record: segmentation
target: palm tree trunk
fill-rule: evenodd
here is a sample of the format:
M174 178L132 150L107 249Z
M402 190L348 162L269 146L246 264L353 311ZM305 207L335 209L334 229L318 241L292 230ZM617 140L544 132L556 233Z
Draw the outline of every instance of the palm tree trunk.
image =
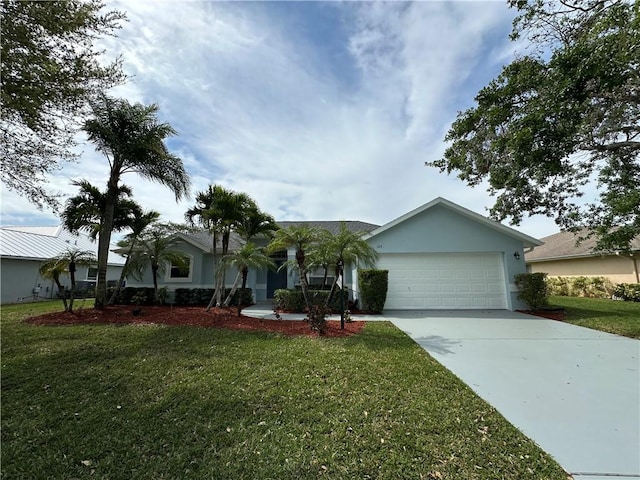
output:
M73 311L73 306L75 294L76 286L75 271L76 273L76 266L74 262L70 262L69 267L71 286L70 292L69 307L68 311L71 312Z
M242 269L242 289L243 291L246 287L248 275L248 268L247 266L243 266Z
M115 304L114 303L116 298L121 289L122 284L126 275L126 273L129 263L129 257L127 257L117 284L112 294L107 303L109 305Z
M130 247L126 255L126 260L121 273L120 277L116 286L113 293L108 301L108 305L112 305L115 301L117 295L121 289L122 284L127 273L128 266L130 261L131 254L132 254L135 244L135 239L132 239Z
M309 285L307 277L307 273L303 266L299 264L299 269L301 285L301 288L307 309L311 309L311 302L309 296Z
M226 269L223 264L220 264L218 274L216 280L215 295L216 293L216 305L219 306L222 304L222 297L224 293L225 287L225 275ZM228 253L229 238L230 234L224 231L222 238L222 258Z
M109 181L107 191L105 197L105 207L103 221L100 227L98 250L98 266L96 292L95 302L94 306L98 309L103 309L107 302L107 283L106 278L109 249L111 234L113 227L114 212L118 194L117 189L117 185L118 179L112 176Z
M224 268L222 264L220 264L216 272L214 292L210 301L207 306L206 311L210 311L213 305L220 306L222 303L222 291L224 287L220 285L224 285Z
M217 261L217 234L215 230L213 232L213 244L212 248L213 258L214 285L214 291L209 303L206 308L206 311L210 311L210 310L214 303L217 297L218 285L217 266L218 268Z
M242 272L240 269L237 274L230 292L224 302L224 307L229 307L230 304L233 296L237 290L237 287L240 280L242 276Z
M152 274L154 289L154 294L156 299L158 294L158 290L157 273L158 275L159 266L157 265L152 265Z
M63 302L65 312L68 311L68 305L66 299L66 294L63 287L60 282L58 277L56 275L53 279L58 289L59 294L61 291L62 293L61 297Z
M332 302L335 295L336 290L338 286L338 277L339 275L343 275L344 267L342 272L340 272L340 270L338 266L335 267L334 281L332 284L331 289L327 298L326 305L327 308L331 303Z

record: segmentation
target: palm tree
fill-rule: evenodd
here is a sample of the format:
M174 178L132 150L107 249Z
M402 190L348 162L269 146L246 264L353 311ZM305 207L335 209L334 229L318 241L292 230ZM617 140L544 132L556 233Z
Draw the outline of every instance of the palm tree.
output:
M78 266L85 265L91 265L96 263L96 258L92 252L88 251L82 251L78 249L69 249L59 255L51 258L45 261L40 267L40 274L45 278L53 279L62 295L65 311L73 311L74 298L76 287L76 282L75 273ZM69 272L71 282L69 303L66 303L65 294L59 281L60 274Z
M63 287L60 281L60 276L68 274L67 263L62 261L58 256L47 260L40 265L39 272L42 277L46 279L52 279L60 292L65 312L69 310L65 293L64 295Z
M338 275L344 275L343 269L345 264L361 264L366 267L374 266L377 260L378 255L375 249L363 239L364 232L352 232L346 226L345 222L341 222L340 230L337 234L324 238L327 243L325 247L333 255L333 263L336 272L330 293L327 299L326 306L330 305L338 285Z
M249 242L254 238L260 236L264 236L268 238L272 238L274 233L279 227L272 216L262 211L257 206L248 208L244 213L243 217L236 227L236 232L244 241ZM243 275L242 289L244 290L246 287L247 276Z
M131 232L118 242L118 246L128 249L124 255L126 259L118 282L108 302L109 305L113 304L120 290L128 270L132 253L137 245L138 239L148 227L157 221L160 217L160 213L153 210L146 212L139 209L133 212L133 217L129 225Z
M245 217L245 213L254 209L257 210L257 206L251 197L244 193L235 192L218 185L209 186L208 190L196 193L196 205L186 212L185 217L188 222L193 225L196 220L212 234L213 239L212 252L214 257L215 291L207 307L208 311L215 302L219 306L222 302L222 296L224 289L226 267L217 264L217 237L221 235L222 257L228 254L231 232L235 230Z
M244 290L246 284L249 268L262 269L262 268L275 269L277 264L264 253L263 249L250 242L245 244L242 248L234 252L223 257L222 263L225 267L234 266L238 269L235 281L224 303L224 307L228 307L241 279L242 279L242 289ZM238 316L242 307L241 300L238 303Z
M114 225L114 214L118 196L120 179L123 174L131 172L169 187L173 192L177 200L188 195L190 181L181 159L169 152L164 142L166 138L176 134L175 130L167 123L159 123L156 116L158 109L157 105L130 104L126 99L116 99L103 95L92 105L93 118L86 121L83 127L89 138L96 146L96 150L101 152L107 157L110 167L106 193L102 224L100 228L98 252L98 273L95 306L102 309L106 303L106 282L107 260L111 235Z
M98 236L104 222L104 212L106 204L106 194L85 180L71 182L80 189L79 193L66 201L65 207L61 214L62 223L66 230L72 233L77 233L83 230L88 231L91 238L95 240ZM128 199L132 194L130 187L121 184L118 189L112 231L120 231L129 228L134 217L141 212L140 206L132 200Z
M317 242L307 254L307 264L309 270L314 270L321 267L323 270L323 275L322 288L326 287L329 269L334 265L335 257L331 242L333 235L327 229L319 229Z
M179 250L178 246L181 240L175 236L175 232L166 225L158 225L139 236L137 240L137 246L131 252L129 264L129 270L134 278L138 280L142 280L142 275L145 270L150 267L151 271L156 299L158 299L158 276L164 273L166 266L170 264L184 270L190 269L190 260L188 256Z
M257 207L258 206L247 208L236 227L236 233L247 242L260 235L263 235L269 238L272 238L274 232L279 229L277 224L272 216L263 212Z
M293 225L286 228L283 228L276 231L273 238L267 247L267 251L270 253L291 248L295 248L295 263L299 274L303 296L308 309L312 309L308 291L309 287L307 275L308 269L306 253L317 241L319 233L316 228L305 226L297 226Z

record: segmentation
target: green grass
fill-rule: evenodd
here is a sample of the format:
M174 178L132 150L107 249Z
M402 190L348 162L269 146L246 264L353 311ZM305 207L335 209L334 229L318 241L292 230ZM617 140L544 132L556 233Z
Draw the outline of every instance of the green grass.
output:
M549 298L551 306L565 308L567 313L566 322L577 325L633 338L640 338L640 302L626 302L606 299L554 296Z
M7 479L36 478L165 479L199 478L214 479L431 479L566 479L564 471L531 441L390 323L369 323L360 335L344 339L289 338L273 334L187 327L147 326L79 326L49 327L25 325L21 320L32 313L45 311L47 305L2 307L2 476ZM47 307L60 308L58 302Z

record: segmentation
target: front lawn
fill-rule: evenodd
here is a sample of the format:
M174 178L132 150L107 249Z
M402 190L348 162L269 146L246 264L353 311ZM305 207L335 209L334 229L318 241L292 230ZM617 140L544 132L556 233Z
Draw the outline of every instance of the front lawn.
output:
M554 307L561 307L566 309L567 317L565 321L572 324L616 334L633 338L640 338L640 302L627 302L614 300L574 297L552 296L549 303Z
M567 479L562 469L545 453L390 323L369 323L359 335L337 339L290 337L274 334L191 327L140 325L31 326L21 322L33 308L42 311L47 305L2 307L2 476L6 478L213 479L403 479ZM47 308L61 308L58 301Z

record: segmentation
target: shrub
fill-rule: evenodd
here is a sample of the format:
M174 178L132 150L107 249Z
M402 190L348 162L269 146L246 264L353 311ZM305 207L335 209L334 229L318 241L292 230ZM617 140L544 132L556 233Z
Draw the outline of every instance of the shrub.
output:
M274 291L274 298L275 308L287 311L296 312L302 312L305 308L305 303L301 290L291 289L279 289Z
M548 277L546 280L547 290L548 295L560 296L570 296L570 291L569 278L565 277Z
M614 286L612 282L605 277L589 277L581 276L579 277L548 277L546 281L549 295L568 296L575 296L597 298L611 298L614 291Z
M388 286L388 270L364 269L358 271L358 283L360 287L360 297L363 309L368 310L374 313L382 313L386 299Z
M625 301L629 301L640 302L640 283L636 283L632 284L628 283L623 283L616 286L613 294L615 297L623 299Z
M191 296L191 289L185 288L176 288L174 295L174 303L177 305L185 305L189 304Z
M168 288L165 286L166 287L159 288L157 292L154 297L155 298L155 302L161 305L165 304L169 294Z
M305 312L306 306L301 289L282 289L274 291L274 300L275 308L292 312ZM326 290L309 290L309 295L311 299L310 303L314 306L324 306L328 297L330 292ZM329 306L328 310L340 312L340 291L338 290L334 296L332 302ZM348 291L346 288L342 293L344 300L344 304L345 310L348 306Z
M238 288L232 297L230 305L235 306L239 306L239 300L241 300L241 305L244 306L253 305L253 298L252 289L248 288L242 289ZM225 290L225 294L222 301L224 301L230 292L231 290L230 288Z
M547 274L539 272L537 273L524 273L515 275L515 283L519 290L518 298L528 304L531 309L535 310L543 307L548 304L548 298L546 280Z
M174 301L176 305L206 306L210 301L216 289L208 288L177 288L175 291ZM238 299L242 299L242 306L252 305L253 301L252 289L248 288L243 289L237 289L233 297L232 298L231 305L236 306L238 305ZM223 303L231 289L227 288L222 298Z
M118 303L125 305L130 305L134 304L139 305L150 305L154 304L155 294L154 288L148 287L124 287L118 296Z

